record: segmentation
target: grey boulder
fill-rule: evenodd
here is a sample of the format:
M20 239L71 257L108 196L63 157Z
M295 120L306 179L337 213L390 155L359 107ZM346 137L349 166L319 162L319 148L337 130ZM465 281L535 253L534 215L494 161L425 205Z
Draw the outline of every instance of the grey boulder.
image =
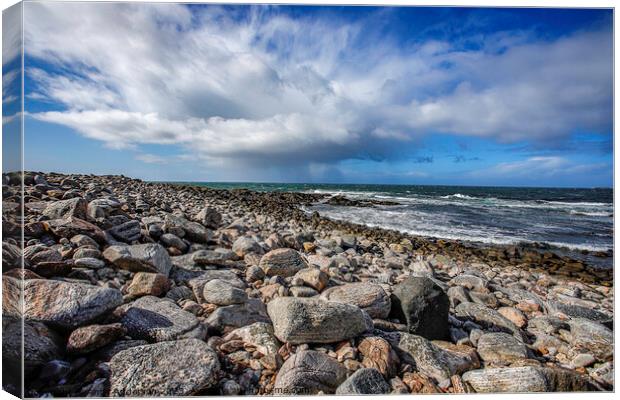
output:
M270 251L261 258L259 265L263 270L267 276L272 276L276 275L284 277L294 276L298 272L308 267L308 265L298 252L296 250L288 248L282 248Z
M184 396L193 395L202 390L210 388L218 382L220 366L216 352L203 341L196 339L180 340L133 347L119 352L113 356L110 362L110 397L135 397Z
M121 292L117 289L107 288L78 283L38 279L32 279L24 282L24 311L26 319L43 322L66 329L73 329L92 321L106 314L121 304L123 300Z
M391 302L390 297L380 285L366 282L360 282L358 283L352 283L326 289L322 294L321 297L327 300L351 304L358 306L369 314L372 318L383 319L387 318L391 309Z
M282 341L293 344L310 343L332 343L355 337L373 327L369 316L358 307L350 304L326 301L314 298L279 297L268 303L267 310L273 323L275 336Z
M103 253L103 257L109 262L119 268L135 272L145 271L146 272L153 272L168 276L172 266L170 257L164 247L158 244L149 243L127 246L109 246Z
M139 339L156 342L182 339L185 338L204 338L206 334L206 330L200 323L195 315L182 309L169 299L162 299L152 296L144 296L133 302L123 306L121 312L122 316L121 323L126 330L128 335L135 339Z
M335 360L323 353L315 351L308 350L306 351L299 351L289 357L280 369L276 377L273 393L277 395L288 395L299 394L304 395L311 394L315 394L319 392L328 393L334 393L338 386L345 381L347 370Z

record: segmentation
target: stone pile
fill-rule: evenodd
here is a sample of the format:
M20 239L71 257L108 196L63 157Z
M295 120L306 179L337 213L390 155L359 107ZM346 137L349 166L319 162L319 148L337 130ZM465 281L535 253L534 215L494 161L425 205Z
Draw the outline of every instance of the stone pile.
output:
M552 261L531 257L529 262L502 249L466 250L454 243L411 238L391 232L339 223L304 213L299 207L318 201L322 196L297 193L257 193L245 190L221 190L144 182L126 177L27 173L24 182L24 243L21 239L21 189L15 176L3 175L3 362L19 371L22 308L19 303L23 292L26 397L157 396L267 394L336 394L444 393L613 390L613 295L608 272L597 272L585 280L582 268L568 273ZM4 389L17 394L20 377L5 366Z

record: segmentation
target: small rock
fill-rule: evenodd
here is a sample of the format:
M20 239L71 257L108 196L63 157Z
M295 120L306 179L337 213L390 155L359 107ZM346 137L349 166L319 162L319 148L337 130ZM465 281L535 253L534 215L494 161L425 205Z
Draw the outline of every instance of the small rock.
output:
M215 209L211 207L205 207L195 216L195 220L208 228L215 229L219 227L222 221L222 215Z
M313 288L319 292L323 290L326 286L329 280L329 276L318 268L306 268L301 270L296 273L293 279L299 279L306 285Z
M583 354L579 354L572 359L571 364L573 367L578 368L583 367L587 367L595 363L596 361L595 357L593 355L585 353L581 353Z
M170 283L167 277L161 274L145 272L139 272L135 274L131 283L127 289L127 293L136 297L149 295L154 296L159 296L163 294L168 290Z
M283 248L270 251L262 257L259 265L263 270L267 276L276 276L289 277L308 267L307 263L302 258L298 252L292 249L287 248Z
M246 254L253 253L262 253L262 249L258 243L253 239L245 236L239 238L233 243L232 250L235 253L240 257L244 257Z
M523 328L528 322L527 318L523 312L515 308L511 307L501 307L496 311L517 326L519 328Z
M118 240L123 242L130 243L134 241L139 240L141 236L141 229L139 221L132 220L113 227L108 230L113 237Z

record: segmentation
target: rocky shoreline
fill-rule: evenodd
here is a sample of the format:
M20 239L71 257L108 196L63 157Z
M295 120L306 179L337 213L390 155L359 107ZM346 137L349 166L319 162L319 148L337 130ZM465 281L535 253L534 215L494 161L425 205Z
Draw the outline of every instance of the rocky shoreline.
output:
M18 298L24 291L25 396L161 396L257 394L315 394L446 393L613 390L613 271L598 269L553 253L510 247L477 248L460 242L413 237L396 232L326 219L303 211L300 207L325 200L324 195L297 193L265 193L146 182L119 176L67 175L51 173L26 173L24 177L24 270L19 270L21 257L20 175L3 175L3 333L4 390L18 394L21 318ZM348 199L337 199L342 204L351 205Z

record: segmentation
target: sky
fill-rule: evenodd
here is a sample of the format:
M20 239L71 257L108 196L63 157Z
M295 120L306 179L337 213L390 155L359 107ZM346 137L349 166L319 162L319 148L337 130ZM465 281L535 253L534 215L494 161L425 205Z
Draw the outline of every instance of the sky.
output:
M496 8L242 6L125 3L31 3L24 3L25 101L25 166L29 170L124 175L150 180L369 183L584 187L608 187L613 185L613 31L611 10ZM4 95L3 106L8 107L13 100ZM3 64L11 62L10 55L3 54Z

